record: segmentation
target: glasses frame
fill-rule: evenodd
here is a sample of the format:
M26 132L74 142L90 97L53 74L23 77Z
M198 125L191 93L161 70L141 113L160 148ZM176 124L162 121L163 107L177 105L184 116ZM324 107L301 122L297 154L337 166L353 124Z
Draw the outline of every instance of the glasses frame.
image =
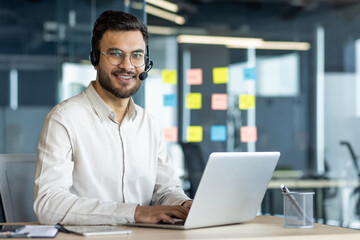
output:
M112 64L110 60L109 61L109 56L110 52L99 52L101 53L105 55L106 55L106 57L109 63L114 66L118 66L124 62L126 57L129 56L130 63L136 68L140 68L144 66L146 63L148 56L144 53L142 52L140 52L144 54L144 63L140 66L136 66L132 63L131 56L131 55L136 52L133 52L129 54L127 54L121 51L125 57L124 58L119 64Z

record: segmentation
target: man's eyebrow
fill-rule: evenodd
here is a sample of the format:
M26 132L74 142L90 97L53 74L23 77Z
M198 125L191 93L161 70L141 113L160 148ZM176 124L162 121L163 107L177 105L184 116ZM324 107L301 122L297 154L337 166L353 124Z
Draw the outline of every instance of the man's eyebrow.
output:
M115 48L109 48L108 51L123 51L121 49Z
M138 49L131 52L144 52L142 53L146 52L142 49Z
M124 51L118 48L111 47L113 48L109 48L108 52L109 50L109 52L112 51L117 51L124 52ZM132 53L135 52L140 52L144 53L145 51L143 49L139 48L139 49L132 51Z

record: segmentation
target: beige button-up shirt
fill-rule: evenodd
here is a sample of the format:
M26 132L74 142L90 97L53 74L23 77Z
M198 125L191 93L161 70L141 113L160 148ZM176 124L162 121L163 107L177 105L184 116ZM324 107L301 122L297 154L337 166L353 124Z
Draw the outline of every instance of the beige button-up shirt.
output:
M184 193L166 150L165 140L161 130L155 123L151 116L143 109L130 101L126 115L120 125L116 120L115 114L96 92L91 82L86 91L57 105L49 113L44 122L39 142L34 184L34 210L40 223L49 224L57 223L81 225L88 224L118 224L134 221L134 215L137 205L161 204L168 205L180 204L189 199Z

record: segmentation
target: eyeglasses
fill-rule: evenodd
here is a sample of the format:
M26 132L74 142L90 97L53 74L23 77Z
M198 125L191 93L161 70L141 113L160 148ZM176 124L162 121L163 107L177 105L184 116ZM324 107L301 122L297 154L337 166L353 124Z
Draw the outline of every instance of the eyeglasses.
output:
M125 57L129 55L130 57L130 61L133 66L137 68L141 67L145 65L145 57L146 57L144 52L138 52L140 51L133 52L130 54L126 54L124 53L120 50L111 50L108 52L100 52L105 55L106 55L108 60L111 65L116 66L120 65L125 59Z

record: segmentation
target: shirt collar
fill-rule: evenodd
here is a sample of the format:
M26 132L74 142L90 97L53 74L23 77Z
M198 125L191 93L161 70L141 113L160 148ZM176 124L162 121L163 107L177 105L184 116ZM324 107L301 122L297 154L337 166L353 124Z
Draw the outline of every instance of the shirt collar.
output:
M93 85L95 81L91 81L85 92L87 95L96 112L99 117L101 122L102 122L107 118L111 117L114 118L115 114L113 111L100 96L96 91L93 86ZM132 99L131 97L127 108L127 113L128 117L132 120L135 120L137 113L136 106Z

